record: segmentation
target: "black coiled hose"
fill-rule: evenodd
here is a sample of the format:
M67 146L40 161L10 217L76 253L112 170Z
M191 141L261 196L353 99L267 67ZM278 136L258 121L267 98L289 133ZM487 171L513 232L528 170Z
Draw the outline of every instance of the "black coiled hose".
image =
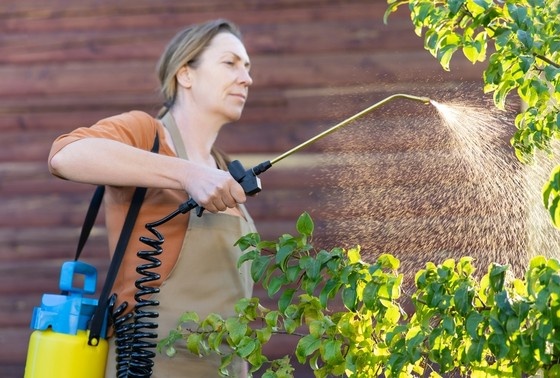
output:
M160 315L153 309L159 305L158 301L145 298L160 292L158 287L148 286L149 283L160 279L160 275L150 270L161 266L161 261L157 258L163 251L162 245L165 237L155 229L181 213L185 213L197 206L193 200L189 200L180 206L177 210L158 221L146 224L146 227L156 238L141 237L140 241L151 249L139 251L137 255L148 263L139 265L136 270L142 277L135 281L135 285L138 290L134 296L136 303L132 311L124 314L129 303L124 302L112 314L114 327L117 359L117 378L147 378L151 377L154 364L153 360L157 343L151 340L158 338L156 330L159 324L149 319L155 319Z

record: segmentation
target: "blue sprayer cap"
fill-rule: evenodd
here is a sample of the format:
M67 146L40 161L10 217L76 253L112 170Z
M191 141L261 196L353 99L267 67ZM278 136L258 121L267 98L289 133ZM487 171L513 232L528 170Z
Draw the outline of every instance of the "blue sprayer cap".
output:
M91 265L78 261L70 261L63 263L60 276L59 287L63 294L44 294L41 303L41 307L34 307L31 323L31 328L37 330L43 330L50 328L55 332L67 334L76 335L79 330L86 330L88 327L88 323L94 313L98 303L97 299L84 297L84 295L90 295L95 293L97 278L97 270ZM83 287L74 287L75 282L83 282ZM106 327L103 326L102 336L105 337ZM79 275L83 276L82 280L79 279Z

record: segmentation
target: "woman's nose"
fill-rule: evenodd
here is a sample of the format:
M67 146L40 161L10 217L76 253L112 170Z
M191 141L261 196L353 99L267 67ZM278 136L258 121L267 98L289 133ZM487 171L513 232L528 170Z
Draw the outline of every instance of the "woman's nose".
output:
M252 85L253 81L253 80L249 72L250 71L244 70L243 69L240 75L240 81L244 84L248 86Z

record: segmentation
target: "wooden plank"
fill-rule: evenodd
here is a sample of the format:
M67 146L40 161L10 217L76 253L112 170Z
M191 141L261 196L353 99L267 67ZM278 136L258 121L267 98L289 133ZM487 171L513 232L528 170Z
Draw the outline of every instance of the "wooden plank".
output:
M23 328L21 327L3 327L0 337L0 364L4 370L5 365L9 368L8 372L15 372L13 373L23 372L23 368L27 352L28 343L31 331L28 327ZM23 374L17 375L6 375L6 377L21 378ZM21 368L18 369L14 366L15 364ZM3 378L4 376L4 371L3 372Z
M221 0L223 4L218 5L203 1L199 4L188 2L179 2L162 7L149 2L147 7L142 8L142 4L131 6L130 3L122 2L117 6L113 3L109 4L94 4L95 13L85 4L68 3L41 5L37 3L32 5L33 9L28 10L17 8L11 10L8 6L0 15L3 30L12 32L23 31L42 32L52 30L82 30L106 28L124 29L129 28L158 29L162 28L162 21L168 26L184 27L186 25L216 18L218 14L241 25L302 22L312 23L321 20L344 20L350 23L359 19L370 18L381 22L381 16L386 8L386 4L373 2L369 0L355 0L344 2L342 8L340 3L317 4L313 6L308 6L303 2L287 3L281 2L264 2L255 0L253 5L246 1L242 4ZM398 12L392 16L393 23L399 18L409 19L407 12ZM197 8L195 13L192 8Z
M309 124L321 124L325 127L368 107L377 101L397 93L404 93L429 96L441 101L442 92L446 91L448 84L413 86L409 83L378 84L365 82L357 85L333 87L314 87L298 89L279 89L251 88L250 95L241 120L235 123L235 127L224 127L224 133L233 128L265 126L256 130L275 128L279 126L299 128ZM82 126L88 126L103 118L133 109L142 110L155 115L159 109L160 98L152 92L143 92L138 94L118 93L82 95L62 94L58 96L49 96L44 94L28 95L24 104L18 99L5 97L0 104L0 131L39 132L46 133L56 130L61 133ZM406 107L408 117L431 116L437 119L434 108L400 99L384 106L381 111L375 111L376 119L391 119L402 116L402 107ZM478 89L468 89L468 82L464 82L459 88L466 104L469 96L475 99L481 96ZM50 138L56 134L45 134L45 138ZM304 125L298 123L305 121Z
M269 86L280 88L291 88L324 87L326 82L330 87L401 81L412 83L423 82L425 77L440 77L444 75L439 63L423 52L406 52L386 54L373 54L361 52L347 52L343 54L337 53L319 53L311 57L291 56L260 56L253 59L254 69L252 73L255 82L254 87ZM41 95L58 96L63 95L86 96L96 94L109 94L121 92L136 93L153 93L158 86L153 73L154 63L142 60L130 60L132 61L74 62L63 66L49 63L38 66L0 66L0 75L3 79L3 85L0 89L0 97L13 97ZM453 71L447 75L451 78L461 77L464 81L479 79L481 72L479 68L460 59L454 66ZM410 61L415 61L415 69L410 69ZM274 70L264 69L275 66Z
M248 25L243 28L245 44L252 58L267 54L311 54L333 51L366 51L373 54L422 47L422 40L416 36L408 23L397 22L391 27L385 26L371 19L353 20L351 26L345 20L330 20L312 23L306 22L291 22L285 25L277 23L271 24ZM106 29L78 32L74 31L43 33L32 39L28 38L28 33L13 33L0 37L4 52L0 59L0 63L21 63L58 62L62 64L72 61L134 60L141 59L156 62L168 41L177 31L176 27L153 30L139 29Z

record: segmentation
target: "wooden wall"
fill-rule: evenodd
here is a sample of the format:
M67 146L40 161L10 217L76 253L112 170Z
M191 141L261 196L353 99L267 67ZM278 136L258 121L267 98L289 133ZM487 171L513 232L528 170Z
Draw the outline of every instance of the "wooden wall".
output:
M481 68L459 58L453 61L451 73L445 73L414 34L406 11L391 15L388 26L383 23L384 0L164 0L82 0L6 0L0 7L0 132L3 140L0 150L0 364L2 377L22 376L33 306L39 305L42 293L56 293L60 263L73 257L79 231L93 188L50 177L45 162L53 138L76 127L90 125L100 118L135 108L153 113L160 107L154 65L166 42L184 25L218 17L228 18L240 25L253 63L254 82L242 121L224 129L218 144L248 166L275 157L360 110L396 92L427 96L459 91L480 93ZM354 147L326 139L283 161L261 176L264 191L247 203L264 238L273 238L294 230L295 219L304 211L311 211L318 226L316 241L329 240L327 220L353 213L343 204L336 209L324 205L333 182L322 163L323 153L333 156ZM421 156L439 149L446 142L428 143L434 134L442 133L435 120L428 129L403 131L396 126L438 115L424 105L405 101L375 114L373 121L382 124L362 149L377 152L379 164L402 153L403 169L418 161L409 155L412 150ZM89 241L85 259L98 266L102 277L108 264L102 221ZM400 185L386 164L374 168L380 186ZM286 355L294 347L291 340L279 339L270 350L271 355ZM311 376L303 368L298 376ZM389 201L389 195L378 200Z

